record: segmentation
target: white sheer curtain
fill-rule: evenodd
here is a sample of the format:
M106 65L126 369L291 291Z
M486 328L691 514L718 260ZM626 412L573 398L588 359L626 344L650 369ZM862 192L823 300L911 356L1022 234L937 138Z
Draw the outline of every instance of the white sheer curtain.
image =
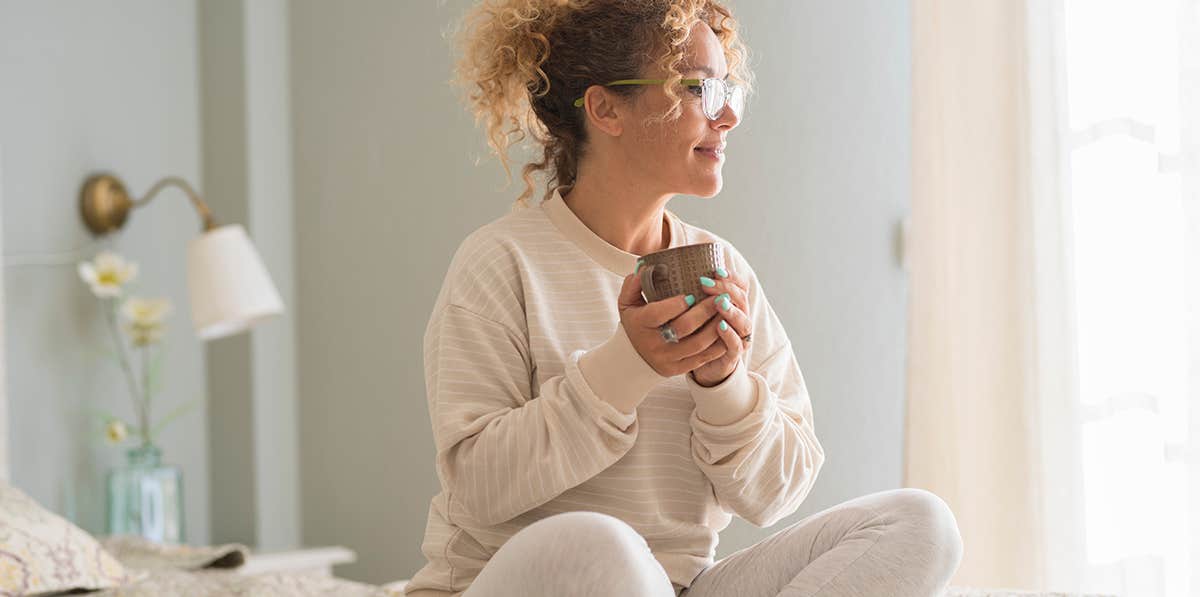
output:
M1073 357L1065 228L1063 163L1061 69L1053 56L1061 55L1060 12L1041 0L913 0L913 176L910 274L907 407L904 486L926 488L946 500L954 512L964 541L964 557L951 585L1050 591L1079 591L1084 570L1081 460Z
M1135 597L1200 597L1200 358L1200 25L1200 2L1193 0L1064 0L1063 20L1066 128L1069 154L1066 169L1069 236L1073 237L1073 308L1075 312L1086 542L1085 588Z
M1200 0L914 0L913 189L907 426L904 485L933 490L954 508L965 543L964 560L951 584L1146 597L1200 597L1200 67Z

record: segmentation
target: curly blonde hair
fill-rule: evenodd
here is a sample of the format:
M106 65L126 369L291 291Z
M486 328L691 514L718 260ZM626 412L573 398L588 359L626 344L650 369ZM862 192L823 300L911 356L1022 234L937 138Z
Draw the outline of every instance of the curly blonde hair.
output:
M699 20L709 25L723 47L731 79L743 85L749 95L754 83L748 64L748 50L741 40L731 11L715 0L484 0L466 12L456 33L460 53L453 80L464 89L466 102L477 123L486 122L486 140L505 168L508 184L513 180L507 150L530 136L541 148L542 160L524 165L522 175L526 186L512 207L528 207L534 188L534 173L546 171L546 198L558 184L573 184L586 143L583 111L572 105L590 86L640 76L652 59L668 77L663 89L672 103L664 113L648 120L660 122L677 119L681 114L681 97L677 91L682 74L678 71L691 28ZM629 98L641 92L643 86L613 86L611 91Z

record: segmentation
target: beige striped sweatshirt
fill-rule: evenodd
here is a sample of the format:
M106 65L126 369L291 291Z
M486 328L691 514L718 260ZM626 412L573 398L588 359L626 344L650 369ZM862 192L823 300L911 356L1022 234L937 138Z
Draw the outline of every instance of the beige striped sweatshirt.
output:
M623 331L616 305L623 278L634 270L638 256L614 247L591 231L561 199L567 187L558 187L549 199L534 207L518 208L468 234L453 256L425 332L423 345L426 388L441 489L430 505L422 551L428 560L405 587L408 595L446 596L464 591L499 547L528 524L557 513L584 510L606 513L627 522L641 534L679 592L713 561L719 533L735 515L763 528L794 512L809 494L825 457L815 434L811 401L789 340L750 265L730 243L665 211L672 247L703 242L721 242L728 268L748 278L753 340L731 377L710 389L696 384L687 374L664 378L643 360Z

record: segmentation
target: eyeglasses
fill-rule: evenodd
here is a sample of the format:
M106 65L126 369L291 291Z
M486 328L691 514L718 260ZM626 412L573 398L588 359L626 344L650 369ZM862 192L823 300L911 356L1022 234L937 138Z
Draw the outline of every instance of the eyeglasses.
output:
M711 120L717 120L723 114L723 108L727 105L731 108L736 116L740 119L744 109L745 99L745 91L741 85L730 83L724 79L712 78L696 79L682 79L680 83L687 86L693 94L697 94L701 97L703 110L707 118ZM649 85L666 83L666 79L628 79L610 82L605 86L620 85ZM574 101L574 107L583 107L585 98L581 97Z

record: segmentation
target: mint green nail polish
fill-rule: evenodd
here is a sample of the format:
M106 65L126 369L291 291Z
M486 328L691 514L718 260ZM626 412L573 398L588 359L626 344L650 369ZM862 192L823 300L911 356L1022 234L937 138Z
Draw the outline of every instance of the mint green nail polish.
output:
M705 276L700 276L700 282L706 287L711 287L715 286L715 281Z
M721 320L719 326L719 327L721 331L725 331L728 329L728 325L725 320Z
M634 273L637 274L640 269L640 268L644 263L644 259L639 259L636 264L635 271Z
M731 307L731 302L728 296L724 296L724 302L722 306L723 310L728 311Z
M695 296L691 294L687 294L685 298L686 303L689 307L695 304Z
M729 276L728 275L727 271L723 268L718 267L716 270L717 275L722 278L726 278Z

